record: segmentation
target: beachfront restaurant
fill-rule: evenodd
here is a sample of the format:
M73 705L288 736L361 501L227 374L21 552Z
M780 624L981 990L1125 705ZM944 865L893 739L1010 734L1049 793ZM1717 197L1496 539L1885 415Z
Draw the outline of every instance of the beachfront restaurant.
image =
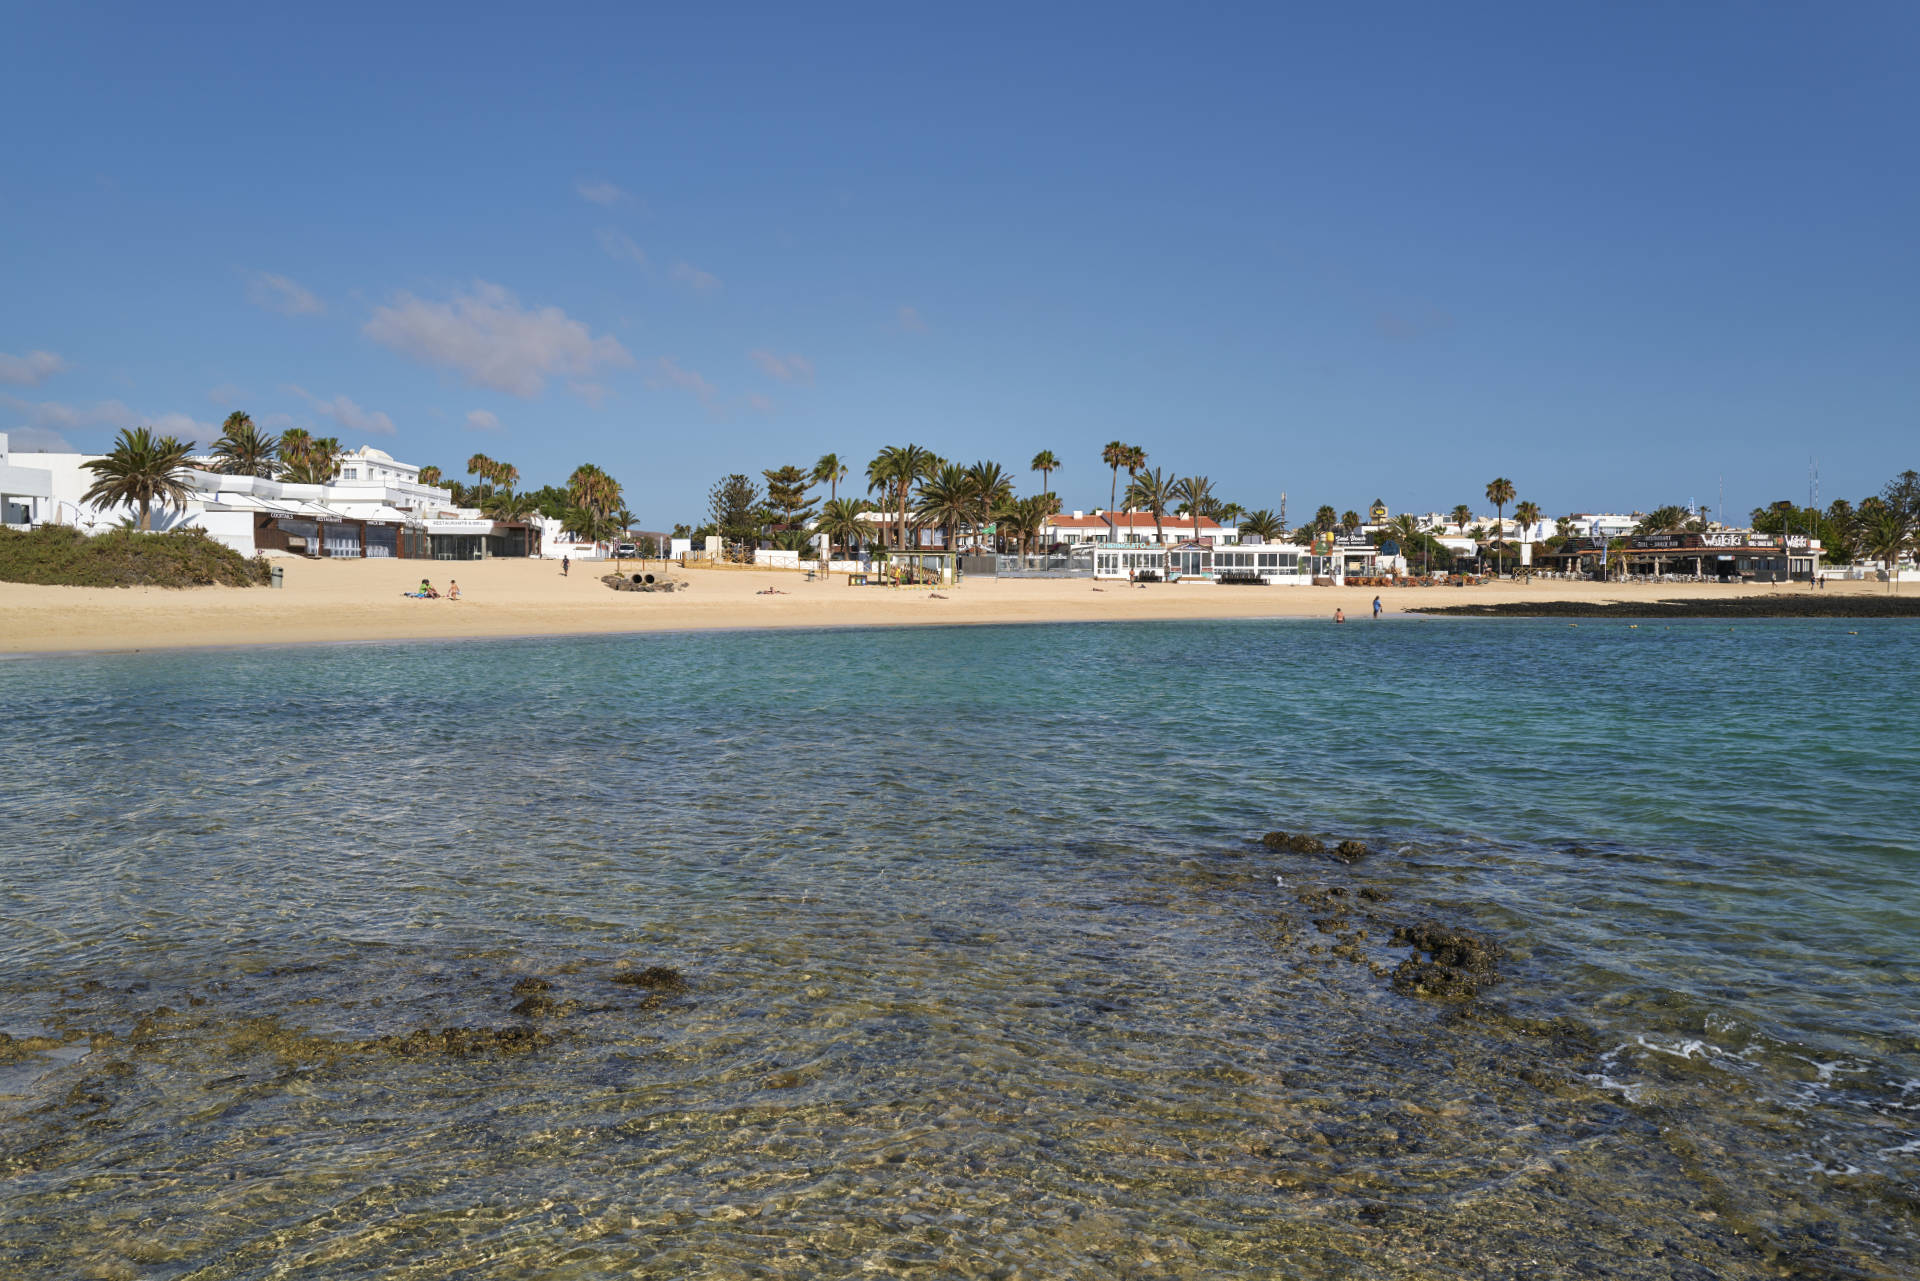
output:
M1821 543L1803 536L1782 537L1745 531L1708 532L1629 536L1618 556L1628 577L1676 577L1690 580L1771 582L1810 581L1818 571ZM1537 555L1536 560L1564 571L1605 576L1609 548L1599 540L1571 539L1555 551Z
M1113 580L1159 582L1167 576L1170 548L1148 544L1097 544L1093 562L1093 577L1097 580Z
M528 556L528 530L525 524L517 522L501 522L479 518L475 519L431 519L425 522L425 531L429 546L427 556L437 560L474 560Z
M1310 581L1303 565L1301 548L1244 541L1236 546L1216 547L1203 543L1186 542L1174 546L1167 554L1172 581L1208 581L1225 584L1304 584Z

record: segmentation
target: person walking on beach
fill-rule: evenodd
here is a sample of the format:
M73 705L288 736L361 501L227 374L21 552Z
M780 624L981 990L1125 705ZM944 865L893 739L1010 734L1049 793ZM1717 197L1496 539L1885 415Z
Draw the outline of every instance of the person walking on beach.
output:
M569 576L570 562L570 557L563 555L562 566L563 577Z
M1382 605L1380 597L1376 596L1372 602L1372 608L1373 618L1377 621L1382 613Z
M462 596L456 580L450 580L450 584L447 599L452 600L459 600Z

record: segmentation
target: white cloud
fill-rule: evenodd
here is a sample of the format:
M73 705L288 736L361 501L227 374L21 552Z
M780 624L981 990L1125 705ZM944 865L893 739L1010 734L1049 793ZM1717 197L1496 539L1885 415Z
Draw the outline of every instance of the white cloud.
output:
M628 194L611 182L603 180L583 180L576 182L576 192L581 198L598 205L611 207L628 200Z
M574 381L569 384L570 390L593 408L600 408L608 396L607 388L597 382L585 381Z
M466 416L465 425L468 430L489 433L498 433L504 430L499 418L489 410L472 410Z
M750 408L763 413L773 412L774 403L770 398L757 393L747 395L746 401Z
M597 239L604 252L616 260L629 262L642 267L648 266L648 259L643 249L627 235L612 228L602 228L597 233Z
M21 357L0 352L0 383L35 386L47 378L64 371L70 367L67 361L56 353L36 349Z
M332 420L347 431L389 436L396 434L397 428L389 416L382 411L367 411L346 395L339 395L330 400L318 397L295 385L288 385L287 390L307 401L315 412Z
M54 433L103 429L111 431L141 426L151 427L158 433L204 442L217 438L220 429L182 412L155 414L137 412L118 399L80 406L51 402L33 402L15 396L0 395L0 405L20 415L27 430Z
M654 389L675 389L688 391L710 408L715 404L717 397L716 389L700 373L681 367L672 357L660 357L655 363L647 384Z
M549 374L586 375L603 366L631 367L634 362L629 353L611 336L594 337L586 326L555 307L524 309L508 289L477 280L472 291L445 302L432 302L401 293L392 305L377 308L362 330L377 342L427 363L461 370L471 382L527 398L541 391Z
M903 305L897 311L897 322L900 328L909 332L925 332L926 324L916 307Z
M325 305L317 296L288 277L271 273L257 272L248 277L247 290L248 300L258 306L289 316L313 315L325 312Z
M716 291L722 288L722 282L714 275L682 261L674 264L670 274L675 281L685 285L697 292L704 293Z
M795 354L781 355L766 349L754 349L748 356L765 372L779 381L812 384L814 376L814 368L808 358Z

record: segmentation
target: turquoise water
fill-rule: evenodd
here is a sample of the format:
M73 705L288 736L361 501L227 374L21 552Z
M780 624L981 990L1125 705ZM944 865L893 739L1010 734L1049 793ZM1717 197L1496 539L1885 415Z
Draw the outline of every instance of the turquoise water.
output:
M670 635L23 659L0 663L0 1031L0 1274L49 1277L696 1276L1920 1276L1920 970L1918 629L1898 623L1582 624L1410 619ZM1395 984L1397 928L1429 921L1497 943L1500 980L1466 1003L1424 999ZM1368 844L1357 864L1263 847L1273 828Z

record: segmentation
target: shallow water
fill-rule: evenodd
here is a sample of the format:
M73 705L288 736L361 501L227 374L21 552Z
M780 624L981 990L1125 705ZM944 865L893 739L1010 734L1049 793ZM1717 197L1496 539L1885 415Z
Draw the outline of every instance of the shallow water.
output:
M31 659L1 663L0 1028L20 1039L0 1052L0 1273L28 1276L775 1276L1920 1276L1920 1031L1916 1027L1918 629L1902 623L1592 624L1388 620L719 634ZM1395 928L1430 921L1498 942L1500 980L1464 1003L1407 995ZM1259 845L1271 828L1365 841L1372 854L1354 865ZM628 983L651 965L678 969L685 988Z

